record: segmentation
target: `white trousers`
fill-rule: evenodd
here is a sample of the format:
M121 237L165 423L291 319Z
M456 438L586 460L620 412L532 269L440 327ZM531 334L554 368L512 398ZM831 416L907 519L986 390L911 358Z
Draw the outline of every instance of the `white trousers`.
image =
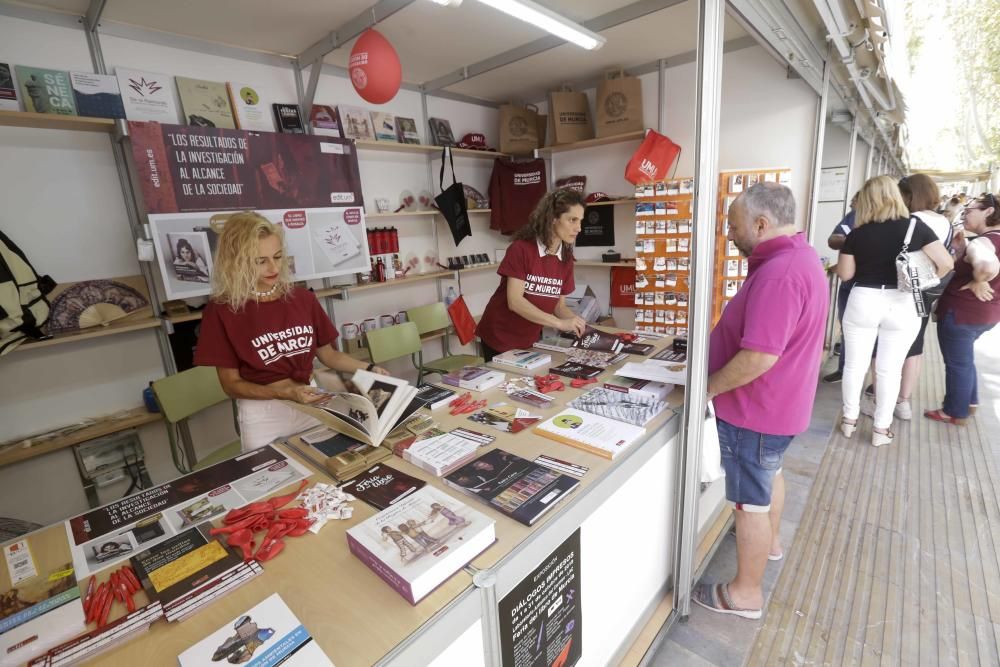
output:
M271 443L275 441L320 425L318 420L278 400L263 400L237 399L242 452L245 452Z
M843 412L845 418L855 420L859 417L861 393L876 341L878 345L875 363L876 381L876 409L874 415L874 427L881 429L889 428L893 419L893 413L900 389L902 369L908 351L919 331L920 321L911 294L901 292L894 288L879 289L854 286L851 292L843 320L843 330L847 352L842 382Z

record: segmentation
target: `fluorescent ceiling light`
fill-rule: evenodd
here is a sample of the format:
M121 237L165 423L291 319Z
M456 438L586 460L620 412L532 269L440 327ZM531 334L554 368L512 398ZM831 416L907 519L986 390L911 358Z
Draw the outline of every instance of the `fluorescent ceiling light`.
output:
M480 2L544 30L566 41L577 45L588 50L594 50L600 48L607 41L604 37L556 13L529 0L479 0Z

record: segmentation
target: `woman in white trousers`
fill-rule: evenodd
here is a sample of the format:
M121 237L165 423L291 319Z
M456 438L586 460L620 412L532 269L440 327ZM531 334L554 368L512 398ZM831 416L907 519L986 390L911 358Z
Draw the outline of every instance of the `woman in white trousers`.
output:
M898 291L895 262L911 224L910 217L895 181L887 176L877 176L865 183L858 196L855 228L848 236L841 251L837 269L841 280L855 280L843 319L843 328L847 351L842 387L843 409L841 429L845 437L852 437L856 429L865 377L877 341L878 347L875 363L876 385L876 406L873 419L872 446L890 444L895 436L890 429L900 386L903 362L920 328L920 320L912 294ZM952 270L953 260L934 232L924 222L914 218L912 235L907 249L912 253L922 249L934 263L940 276Z

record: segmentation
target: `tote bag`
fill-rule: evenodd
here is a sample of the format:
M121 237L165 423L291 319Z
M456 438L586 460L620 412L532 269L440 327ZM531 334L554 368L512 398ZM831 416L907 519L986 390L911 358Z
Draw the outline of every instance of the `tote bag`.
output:
M638 185L667 179L671 165L675 163L681 152L681 148L667 137L653 130L649 130L639 148L626 165L625 174L625 179L634 185Z
M465 345L472 341L475 335L476 323L467 305L464 300L464 296L460 295L447 309L457 336L461 344Z
M456 246L465 238L472 235L464 188L462 184L457 182L455 175L453 157L449 147L444 147L442 153L439 186L442 192L435 197L435 202L449 226ZM453 182L446 190L443 185L446 157L450 160Z

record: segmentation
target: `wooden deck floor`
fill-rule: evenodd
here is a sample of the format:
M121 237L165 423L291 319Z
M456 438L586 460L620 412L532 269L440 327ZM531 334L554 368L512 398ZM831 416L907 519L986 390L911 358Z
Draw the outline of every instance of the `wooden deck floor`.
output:
M1000 665L1000 474L990 448L990 438L1000 438L1000 432L987 433L980 419L963 428L934 423L922 417L923 409L937 407L944 392L943 366L932 325L926 337L924 372L913 404L914 420L895 423L896 442L877 449L870 445L871 419L863 417L856 435L848 441L837 430L825 454L786 564L778 581L747 665Z

